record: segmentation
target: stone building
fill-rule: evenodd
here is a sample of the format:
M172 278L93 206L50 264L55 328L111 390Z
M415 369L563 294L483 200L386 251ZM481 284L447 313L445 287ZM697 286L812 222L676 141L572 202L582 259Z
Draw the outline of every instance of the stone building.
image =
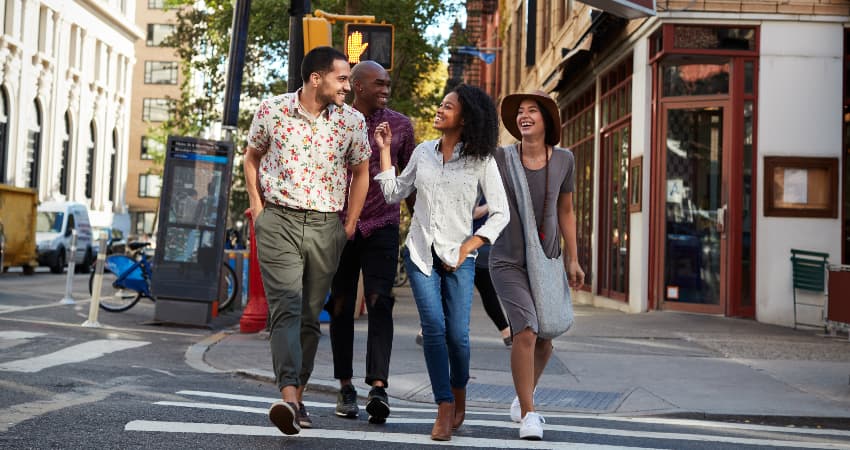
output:
M125 212L125 187L130 121L132 67L135 61L134 42L144 36L135 23L135 0L3 0L0 4L0 62L0 183L37 189L39 200L65 200L82 202L92 210L109 214Z

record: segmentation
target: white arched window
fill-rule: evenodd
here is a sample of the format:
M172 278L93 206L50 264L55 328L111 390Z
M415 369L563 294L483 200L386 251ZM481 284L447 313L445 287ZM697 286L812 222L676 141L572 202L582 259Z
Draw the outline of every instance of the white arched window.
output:
M114 201L116 188L115 179L118 172L117 164L118 142L118 134L117 129L113 129L112 138L112 142L110 160L109 192L108 197L109 201Z
M96 124L94 120L90 121L89 134L89 140L86 155L86 165L85 188L85 196L89 199L93 198L94 176L95 151L96 147Z
M41 108L37 99L33 103L33 121L30 125L27 135L27 152L26 171L24 178L28 187L38 189L39 179L41 144L41 127L42 123Z
M69 191L69 173L71 142L71 118L69 110L64 117L64 128L62 136L62 142L61 146L62 150L59 183L59 192L63 195L67 196Z
M5 89L0 89L0 183L6 183L6 173L8 149L8 124L9 120L8 115L8 97Z

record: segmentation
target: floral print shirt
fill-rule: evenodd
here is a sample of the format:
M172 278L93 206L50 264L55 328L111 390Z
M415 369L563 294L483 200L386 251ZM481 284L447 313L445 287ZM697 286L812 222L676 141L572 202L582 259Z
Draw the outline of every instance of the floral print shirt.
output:
M348 187L347 168L368 160L371 154L365 119L361 113L346 104L341 107L331 104L316 117L312 117L301 105L299 99L301 89L294 93L287 93L264 100L255 114L248 136L248 145L253 146L262 156L259 167L259 186L265 201L289 208L322 212L338 212L344 208Z

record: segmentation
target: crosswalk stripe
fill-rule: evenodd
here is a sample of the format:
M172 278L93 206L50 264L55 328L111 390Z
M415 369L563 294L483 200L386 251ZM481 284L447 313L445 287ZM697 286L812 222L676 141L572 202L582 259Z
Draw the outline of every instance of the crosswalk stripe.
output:
M745 438L685 433L654 432L634 430L623 430L601 427L587 427L551 424L547 423L544 428L546 432L558 431L563 432L637 438L725 443L741 445L771 445L777 447L786 447L797 448L803 445L810 448L835 449L845 449L847 444L837 444L814 442ZM161 405L216 410L222 410L260 414L268 414L268 408L246 407L233 405L190 402L159 401L154 404ZM519 424L505 421L467 419L463 422L465 426L508 428L519 429ZM393 417L388 420L394 424L431 424L434 420L430 418L405 418ZM327 408L334 407L330 404L324 402L323 407Z
M0 371L9 371L29 373L35 373L50 367L72 363L77 363L101 357L110 353L143 346L150 343L146 341L118 340L109 340L103 339L90 341L63 349L46 355L11 361L0 364Z
M557 442L492 439L473 437L453 436L451 441L440 442L431 440L429 435L345 430L311 429L302 429L298 435L286 436L274 427L202 423L134 420L125 425L125 431L135 431L181 433L221 434L232 435L269 436L296 440L304 438L313 438L364 441L424 445L434 445L485 448L548 449L581 449L606 450L639 448L619 445L614 446L598 444L578 443L561 443Z
M0 339L19 340L24 340L46 335L45 333L30 332L22 331L10 330L12 331L0 331Z
M550 418L579 419L589 419L602 421L628 423L640 423L696 427L712 428L766 432L776 432L788 434L797 434L850 437L850 431L844 430L804 428L794 428L764 425L717 422L689 419L638 417L605 417L597 415L544 412L543 416ZM189 390L182 390L175 393L181 395L244 401L269 405L280 398L256 396ZM467 410L467 416L481 415L486 416L501 415L508 416L508 411L506 407L500 410L496 409L490 411L480 410ZM398 412L428 412L436 415L436 407L401 407L393 406L392 410ZM305 406L321 408L326 407L335 407L335 404L305 401Z

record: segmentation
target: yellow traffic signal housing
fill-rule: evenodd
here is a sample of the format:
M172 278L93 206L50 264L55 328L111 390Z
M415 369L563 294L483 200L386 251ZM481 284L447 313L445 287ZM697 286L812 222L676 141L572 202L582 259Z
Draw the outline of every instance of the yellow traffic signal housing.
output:
M332 32L331 25L328 20L318 17L314 17L304 16L302 23L303 29L304 51L305 55L314 48L322 46L332 46Z
M360 23L346 23L344 29L345 43L345 53L350 64L355 64L363 60L373 60L380 64L387 70L391 70L393 65L394 26L390 24Z

